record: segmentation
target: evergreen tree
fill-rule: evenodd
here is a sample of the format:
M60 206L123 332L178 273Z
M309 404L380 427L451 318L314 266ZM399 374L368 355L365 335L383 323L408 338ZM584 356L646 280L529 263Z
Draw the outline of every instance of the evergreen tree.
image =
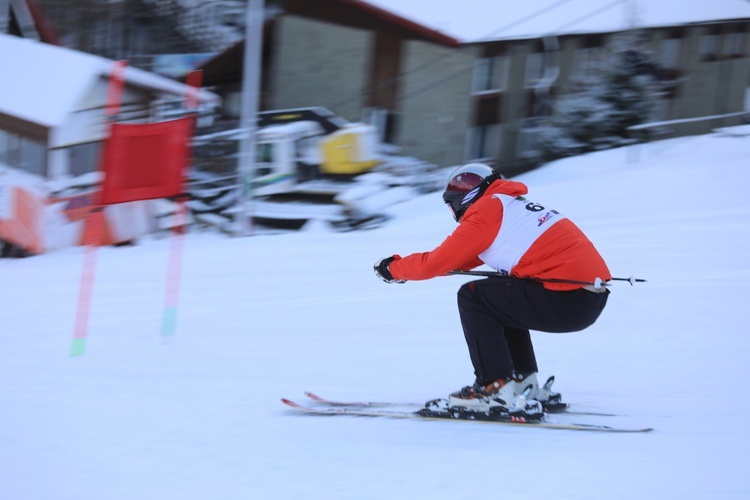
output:
M641 51L637 50L632 34L615 40L615 46L611 56L602 66L598 74L580 90L560 96L553 105L553 112L539 136L539 142L543 156L547 160L616 147L633 143L626 128L649 121L659 94L654 73L656 68Z

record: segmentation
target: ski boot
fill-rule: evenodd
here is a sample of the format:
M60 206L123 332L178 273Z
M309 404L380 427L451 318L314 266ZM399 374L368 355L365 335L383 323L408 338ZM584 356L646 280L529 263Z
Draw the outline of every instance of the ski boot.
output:
M517 383L513 378L496 380L485 385L476 383L451 394L447 400L443 399L428 402L425 407L434 411L458 412L461 414L474 412L486 414L492 418L513 420L511 419L538 420L544 417L542 404L530 397L533 387L528 384L523 391L519 391Z
M536 371L531 373L523 374L516 377L516 381L518 385L528 386L532 386L530 397L540 402L543 407L545 412L552 413L559 413L568 408L568 404L561 401L561 394L551 390L555 380L554 376L549 377L545 384L539 388Z

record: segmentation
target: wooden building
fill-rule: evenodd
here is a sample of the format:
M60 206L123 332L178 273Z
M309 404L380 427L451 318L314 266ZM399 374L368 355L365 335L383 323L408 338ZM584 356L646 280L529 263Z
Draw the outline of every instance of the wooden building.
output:
M539 7L530 3L499 6L491 1L473 1L463 9L458 2L452 8L470 25L468 30L437 29L430 8L421 3L392 0L268 0L264 36L261 109L323 106L352 121L367 121L380 127L383 139L401 147L403 152L443 166L474 160L487 161L508 172L535 165L534 135L536 119L550 107L540 106L540 100L568 93L594 72L596 65L614 52L615 39L627 31L639 32L639 49L648 54L666 89L653 119L669 121L719 115L734 115L716 120L694 120L669 126L673 135L704 133L715 127L741 123L750 80L750 4L742 0L722 0L717 3L695 4L689 9L672 9L658 0L639 0L656 15L635 16L629 20L609 3L576 1L553 12L533 11ZM204 64L206 82L224 97L227 116L237 116L241 83L243 41ZM480 26L498 26L494 32L482 33ZM448 2L435 3L436 10Z

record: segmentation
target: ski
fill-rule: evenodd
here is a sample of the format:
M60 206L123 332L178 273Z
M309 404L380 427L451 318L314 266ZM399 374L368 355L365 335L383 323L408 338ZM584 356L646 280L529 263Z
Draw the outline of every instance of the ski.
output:
M475 413L467 412L459 413L447 411L443 412L432 411L425 409L417 411L392 411L362 407L339 406L313 407L303 405L282 397L281 402L300 413L311 415L340 416L381 417L399 419L444 420L479 422L494 424L537 427L541 428L586 431L618 433L636 433L653 431L653 428L625 428L593 424L569 423L550 421L544 419L531 421L512 417L497 419L486 413L479 412Z
M320 405L335 407L383 408L394 407L424 407L426 403L404 402L394 402L362 401L337 401L324 398L314 393L308 391L303 394ZM593 412L585 411L571 410L566 407L564 408L545 408L545 412L557 414L561 413L565 414L591 416L599 416L612 417L621 415L611 413Z

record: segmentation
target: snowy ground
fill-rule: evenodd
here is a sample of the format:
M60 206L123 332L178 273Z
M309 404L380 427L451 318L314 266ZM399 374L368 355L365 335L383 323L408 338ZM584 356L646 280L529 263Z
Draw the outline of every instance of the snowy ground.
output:
M750 338L746 307L750 292L750 136L707 135L568 159L520 177L531 186L531 196L571 216L600 248L615 276L648 278L644 285L615 284L608 306L597 324L583 332L564 335L537 333L534 337L542 375L557 374L557 389L580 408L621 413L623 417L576 417L581 421L656 427L654 433L634 435L583 433L465 423L298 416L285 409L279 397L302 399L306 389L331 397L420 401L442 396L474 380L455 309L455 293L463 276L388 286L373 277L372 262L390 254L429 250L455 226L436 193L394 207L392 223L378 230L341 234L315 227L303 233L231 239L217 234L190 234L186 239L177 328L171 343L160 338L170 240L151 239L131 248L104 248L99 250L87 349L82 357L69 357L84 252L80 247L22 260L0 259L0 498L9 500L168 499L393 499L436 498L713 499L750 497L747 454L750 430L747 423Z

